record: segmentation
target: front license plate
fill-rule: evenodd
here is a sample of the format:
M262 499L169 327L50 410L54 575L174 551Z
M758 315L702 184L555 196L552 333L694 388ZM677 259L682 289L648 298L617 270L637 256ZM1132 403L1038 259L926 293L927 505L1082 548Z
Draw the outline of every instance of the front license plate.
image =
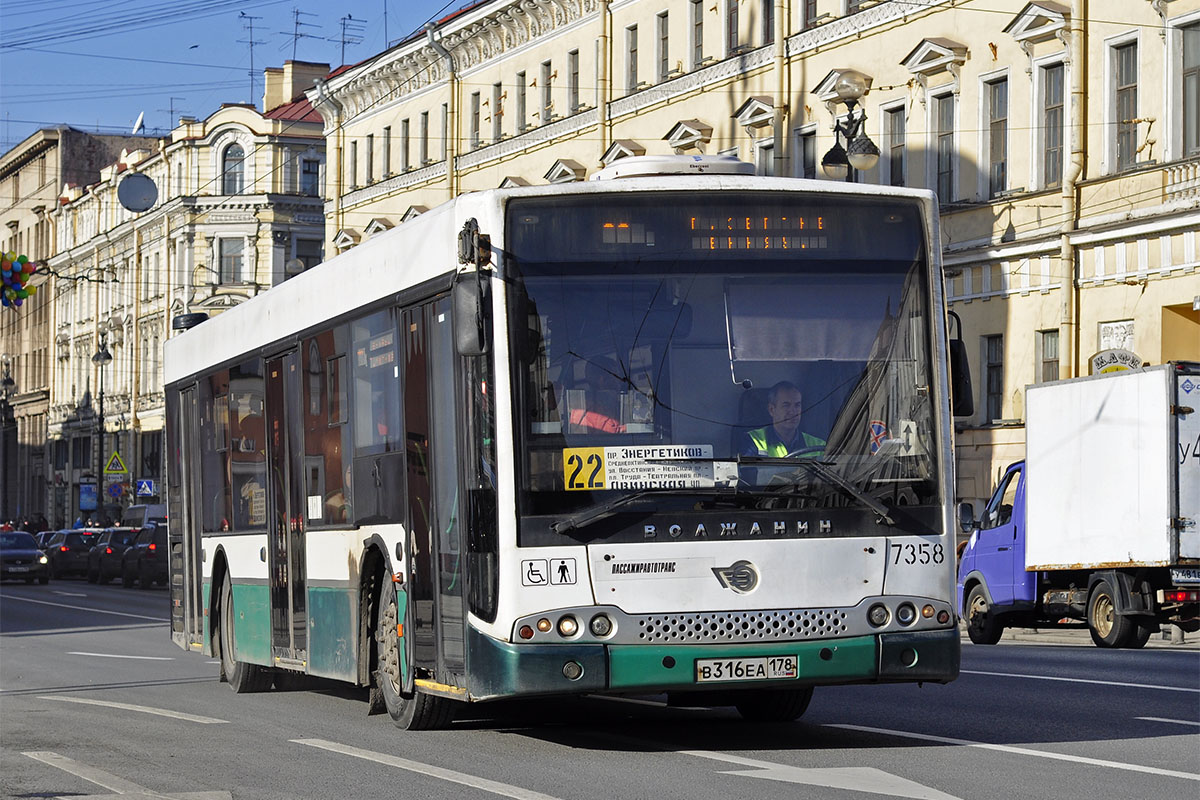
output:
M695 661L696 679L697 683L791 679L798 678L798 657L794 655L777 656L731 659L700 659Z
M28 572L30 568L26 566L11 566L7 569L11 572Z

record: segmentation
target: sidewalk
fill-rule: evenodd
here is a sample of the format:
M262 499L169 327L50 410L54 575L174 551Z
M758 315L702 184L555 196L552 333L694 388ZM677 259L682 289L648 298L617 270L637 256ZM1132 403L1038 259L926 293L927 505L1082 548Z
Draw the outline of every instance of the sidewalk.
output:
M1088 629L1052 629L1006 628L999 644L1016 644L1025 645L1036 644L1066 646L1095 647ZM1196 652L1200 651L1200 633L1185 633L1185 642L1181 644L1171 644L1169 630L1165 627L1166 634L1153 634L1146 644L1144 649L1164 649ZM964 646L972 646L965 630L965 625L959 624Z

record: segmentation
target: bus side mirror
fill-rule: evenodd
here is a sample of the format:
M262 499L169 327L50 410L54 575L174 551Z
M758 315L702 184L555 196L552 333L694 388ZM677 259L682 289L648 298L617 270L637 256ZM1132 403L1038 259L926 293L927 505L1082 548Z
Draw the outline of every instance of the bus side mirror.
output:
M967 502L961 502L958 507L959 525L961 530L965 533L970 533L975 526L975 522L972 505Z
M962 338L962 322L956 313L950 311L948 315L958 322L958 335L948 341L949 366L951 389L951 403L953 416L970 416L974 414L973 392L966 346Z
M455 343L457 354L467 357L484 355L488 352L486 300L486 294L480 274L474 273L460 273L452 289Z

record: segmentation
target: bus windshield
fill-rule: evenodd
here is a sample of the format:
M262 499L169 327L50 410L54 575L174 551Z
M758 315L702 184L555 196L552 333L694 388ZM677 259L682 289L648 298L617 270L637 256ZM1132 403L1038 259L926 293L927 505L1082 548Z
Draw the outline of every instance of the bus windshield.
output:
M907 506L935 513L940 501L935 428L927 247L919 204L908 200L726 192L720 195L624 195L510 202L507 249L522 515L528 527L594 538L617 529L610 517L663 510L851 508L896 525L895 509Z

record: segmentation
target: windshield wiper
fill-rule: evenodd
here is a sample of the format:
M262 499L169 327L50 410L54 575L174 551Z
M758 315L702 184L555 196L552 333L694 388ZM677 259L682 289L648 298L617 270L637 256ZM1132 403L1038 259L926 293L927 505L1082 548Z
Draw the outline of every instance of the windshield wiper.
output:
M805 468L830 483L836 486L877 513L881 521L892 526L896 524L885 505L863 493L839 473L829 468L825 462L810 458L774 458L767 456L752 456L738 455L738 464L768 464L782 466L796 466Z
M717 496L723 494L719 487L714 487L710 490L706 489L644 489L614 498L608 501L583 510L573 515L550 524L551 531L561 534L584 527L594 522L612 515L620 508L648 496L655 495L677 497L683 495Z

